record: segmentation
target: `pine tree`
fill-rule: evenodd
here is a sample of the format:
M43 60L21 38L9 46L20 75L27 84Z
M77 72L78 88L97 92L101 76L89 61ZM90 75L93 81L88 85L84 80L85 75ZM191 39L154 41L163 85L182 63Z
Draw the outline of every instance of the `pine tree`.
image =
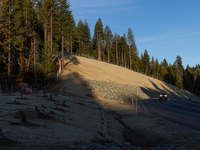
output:
M124 67L127 68L128 60L128 48L125 32L123 35L123 40L124 38L123 42L122 46L123 44L123 50L124 54L123 52L124 59L123 57L124 63Z
M144 56L145 55L141 54L140 61L140 72L143 73L144 73L144 64L145 64L144 60Z
M168 67L168 64L166 59L164 59L162 65L163 63L164 68Z
M155 61L153 56L152 55L151 64L150 62L151 73L152 77L155 77L155 72L156 72L154 68L155 68Z
M171 64L169 64L169 66L167 70L168 71L169 81L170 84L174 84L175 80L174 82L175 79L174 72Z
M55 18L59 18L58 20L60 21L56 22L58 21L53 21L59 24L57 25L59 25L61 30L59 31L57 28L58 32L57 35L59 36L61 34L61 42L62 58L62 64L61 66L63 69L64 65L64 49L67 49L68 54L69 52L70 42L69 38L70 40L70 36L71 30L70 32L71 26L71 20L70 16L71 12L69 9L70 6L67 0L58 0L57 6L58 14L56 14L57 17ZM59 33L60 31L61 33Z
M2 33L3 35L3 3L4 2L0 1L0 48L3 44L2 40L3 41Z
M3 36L4 31L3 22L3 3L4 2L0 1L0 70L2 74L4 71L4 53L5 53L3 49L4 44L3 43L4 39L3 41L4 37Z
M123 45L124 39L122 35L119 39L119 46L121 53L121 66L124 66L124 49Z
M156 59L155 65L155 69L156 73L155 71L156 75L156 77L158 80L160 75L159 72L160 67L157 57Z
M12 35L11 28L12 24L12 20L13 10L12 12L13 4L13 0L6 0L2 1L3 3L3 7L2 11L3 15L3 28L4 30L3 35L4 33L3 45L4 51L7 57L6 59L7 61L7 68L8 82L10 82L10 79L12 71L12 48L11 50Z
M52 78L54 75L54 66L52 58L52 55L50 51L51 51L49 42L46 40L45 39L43 50L42 48L41 57L41 64L40 69L43 74L44 78L44 80L49 79L47 78Z
M110 63L110 51L111 41L113 37L112 33L109 27L107 25L104 30L104 32L106 35L105 39L106 38L107 52L107 62Z
M192 88L194 94L196 94L200 95L200 70L199 66L196 66L194 72L193 71L193 76L194 80Z
M183 78L183 71L184 69L182 63L182 58L179 56L176 57L176 61L175 61L173 66L174 66L175 73L176 85L177 86L180 88L184 87L183 86L182 84Z
M148 70L149 69L150 63L150 58L146 49L145 48L144 57L144 70L146 75Z
M168 73L166 69L164 67L162 63L161 62L160 66L159 70L160 69L159 73L160 71L161 80L164 80L165 75Z
M183 77L184 77L183 84L185 89L191 91L192 90L192 86L194 81L194 77L193 79L191 68L190 69L189 65L187 65L186 69L185 69Z
M129 67L132 71L132 56L131 53L132 55L131 49L131 45L135 45L134 37L133 32L130 27L128 30L127 36L127 40L129 45L129 60L130 64L129 62Z
M76 28L75 27L75 31L76 41L78 45L77 44L78 50L78 52L83 54L83 48L84 50L83 44L84 46L83 42L84 44L84 37L85 39L84 34L84 26L82 20L80 19L78 24Z
M115 55L116 61L116 65L118 65L118 36L116 32L115 35L114 39L115 43Z
M85 27L84 33L84 37L85 37L84 41L87 54L88 58L89 56L89 43L91 39L90 36L90 30L87 20L85 20L84 23L84 29Z
M94 33L94 37L95 41L97 44L98 58L98 60L101 60L101 41L103 37L103 25L101 19L99 18L95 25Z

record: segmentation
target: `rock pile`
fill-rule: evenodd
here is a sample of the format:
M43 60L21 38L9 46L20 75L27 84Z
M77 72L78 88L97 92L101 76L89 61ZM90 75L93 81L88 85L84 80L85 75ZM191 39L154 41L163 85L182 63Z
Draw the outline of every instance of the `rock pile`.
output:
M137 86L129 85L125 84L121 84L113 82L104 81L90 80L85 80L84 82L83 80L83 85L96 96L100 96L105 98L113 100L126 101L130 101L133 99L139 98L142 99L142 98L145 99L150 97L147 95L148 91L144 89L142 89Z
M91 80L84 80L83 83L84 86L92 93L96 96L100 96L105 98L113 100L126 101L130 101L133 99L141 99L158 98L159 94L164 91L160 90L162 89L150 89L142 87L125 84L121 84L114 82L103 81ZM165 90L170 98L188 98L187 93L185 93L182 89L182 92L173 91L173 92Z

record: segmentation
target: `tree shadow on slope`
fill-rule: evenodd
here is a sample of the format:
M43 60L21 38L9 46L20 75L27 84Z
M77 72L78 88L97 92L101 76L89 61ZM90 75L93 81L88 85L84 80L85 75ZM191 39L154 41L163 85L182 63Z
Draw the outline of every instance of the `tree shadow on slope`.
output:
M64 66L64 67L68 65L69 63L73 63L75 65L79 65L80 63L76 56L69 56L66 58L70 59Z
M69 97L76 98L94 98L93 94L85 87L82 83L84 80L83 76L80 74L76 72L73 72L65 76L62 76L62 79L59 80L50 91L55 92L59 93L57 94L65 95Z
M167 84L169 83L164 83L166 86L172 90L172 93L170 90L169 92L172 97L185 98L189 98L189 94L185 91L183 89L179 89L179 88L173 85ZM167 90L166 87L165 87L161 84L160 84L163 88L163 89Z
M169 97L178 98L187 98L187 94L183 91L176 87L172 85L166 84L168 83L162 83L166 85L164 86L162 84L160 83L159 82L160 86L159 88L154 82L149 79L149 80L153 86L154 86L155 90L147 88L149 92L150 90L151 92L150 91L151 95L153 95L158 96L161 92L165 92L167 93ZM147 91L145 89L141 89L145 92ZM165 86L166 86L170 89L167 89ZM161 87L163 88L160 88Z

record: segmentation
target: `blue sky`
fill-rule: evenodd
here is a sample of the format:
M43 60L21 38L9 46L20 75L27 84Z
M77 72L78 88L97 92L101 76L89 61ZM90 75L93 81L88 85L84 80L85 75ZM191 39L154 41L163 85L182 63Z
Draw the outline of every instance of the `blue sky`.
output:
M177 54L181 57L184 68L188 65L192 67L200 63L200 0L67 0L71 5L70 10L71 8L76 24L78 23L81 18L83 22L86 18L91 31L91 36L93 36L94 31L94 27L98 19L101 18L104 28L108 25L112 31L113 35L116 31L121 37L125 32L126 36L129 27L132 29L134 36L137 48L138 48L139 56L147 49L150 58L154 57L154 59L158 59L160 63L165 58L167 62L173 64L176 59Z

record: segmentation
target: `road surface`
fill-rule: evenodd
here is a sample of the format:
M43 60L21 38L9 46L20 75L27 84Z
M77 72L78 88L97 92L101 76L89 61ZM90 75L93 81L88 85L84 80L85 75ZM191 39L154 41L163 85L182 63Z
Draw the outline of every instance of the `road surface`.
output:
M190 127L194 129L200 130L200 103L192 102L187 99L171 99L167 100L161 99L163 100L155 99L149 99L145 100L141 100L139 103L140 105L151 113L155 115L166 119L180 124L185 126Z

